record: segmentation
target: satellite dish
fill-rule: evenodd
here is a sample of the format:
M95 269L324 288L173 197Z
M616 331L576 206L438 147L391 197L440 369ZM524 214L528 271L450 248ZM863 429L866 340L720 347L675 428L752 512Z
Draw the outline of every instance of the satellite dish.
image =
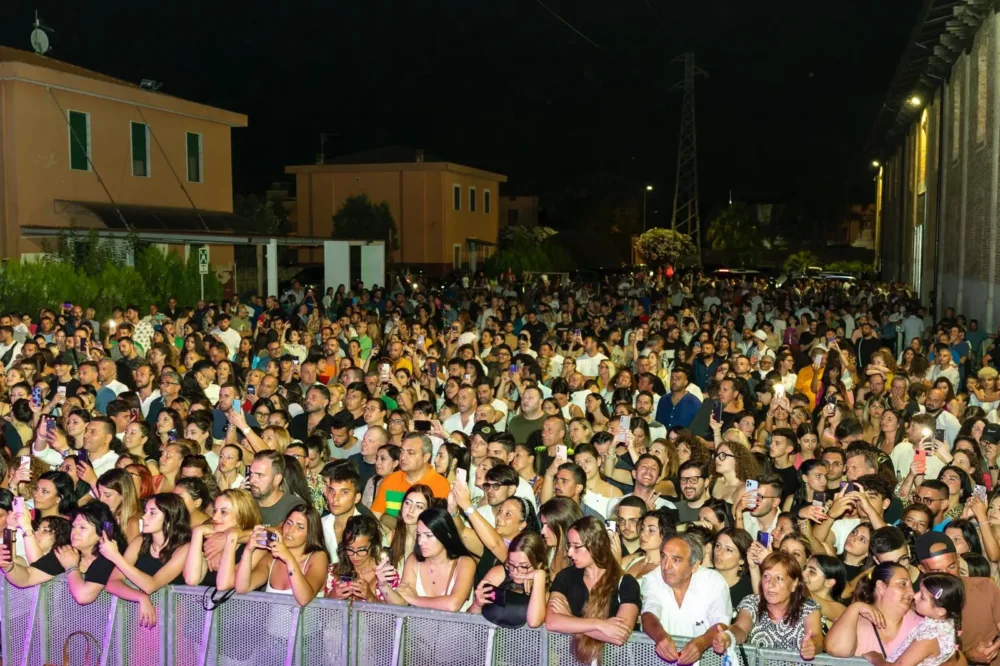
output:
M40 55L44 55L49 49L49 39L45 31L40 28L35 28L31 34L30 40L33 50Z

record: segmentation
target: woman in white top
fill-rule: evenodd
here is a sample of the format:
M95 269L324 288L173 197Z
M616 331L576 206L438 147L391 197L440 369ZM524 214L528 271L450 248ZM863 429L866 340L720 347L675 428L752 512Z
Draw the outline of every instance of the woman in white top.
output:
M622 566L624 572L632 576L640 585L640 589L643 585L643 578L648 575L660 575L660 548L665 537L675 531L665 515L657 512L649 512L641 520L639 531L639 550L623 559ZM611 535L613 550L616 537Z
M393 587L394 569L389 561L384 562L376 569L379 589L388 602L394 605L409 606L454 612L464 612L472 603L473 580L475 573L475 562L463 544L452 520L445 509L431 508L421 513L416 526L416 547L405 563L402 577L397 587Z
M267 592L292 595L301 607L323 593L328 571L329 557L325 550L322 527L319 514L313 507L303 504L292 508L279 531L256 525L237 568L235 578L235 588L237 592L243 594L264 586Z

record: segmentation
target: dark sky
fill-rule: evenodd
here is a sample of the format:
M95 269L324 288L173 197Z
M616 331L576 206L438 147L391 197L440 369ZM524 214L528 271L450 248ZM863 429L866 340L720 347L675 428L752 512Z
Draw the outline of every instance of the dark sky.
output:
M259 191L282 176L283 165L314 162L320 131L335 134L326 144L329 155L393 144L405 145L510 176L507 193L548 193L602 168L620 174L639 188L649 181L666 207L672 197L680 96L667 90L681 75L681 66L668 64L673 56L692 49L710 78L698 81L698 137L703 209L725 198L730 187L736 199L780 202L821 183L851 188L854 199L873 198L863 148L920 6L919 0L846 0L838 2L699 0L541 0L601 47L591 45L533 0L369 0L281 1L176 0L153 2L39 0L35 3L7 0L0 8L0 43L26 49L35 8L52 29L53 57L132 81L148 78L164 81L163 92L249 114L250 128L234 131L234 176L237 193Z

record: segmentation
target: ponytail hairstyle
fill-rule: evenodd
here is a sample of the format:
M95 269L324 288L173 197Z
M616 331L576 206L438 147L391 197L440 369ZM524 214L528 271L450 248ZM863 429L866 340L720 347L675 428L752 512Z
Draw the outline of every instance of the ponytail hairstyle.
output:
M885 562L876 566L866 575L861 577L856 586L852 600L855 602L861 602L871 604L875 603L875 594L876 584L880 582L887 585L897 570L903 572L909 581L909 573L907 569L898 563L890 562Z

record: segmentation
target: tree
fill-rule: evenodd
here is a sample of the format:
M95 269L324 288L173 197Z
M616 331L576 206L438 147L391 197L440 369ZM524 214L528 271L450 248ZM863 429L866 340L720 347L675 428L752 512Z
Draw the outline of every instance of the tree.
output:
M733 253L733 259L741 266L758 264L764 248L764 241L757 221L745 204L735 204L725 209L711 223L708 230L708 239L713 249Z
M820 260L814 253L807 251L801 251L789 256L783 263L783 270L787 272L793 272L804 273L807 268L818 265Z
M287 233L289 226L287 212L280 199L275 198L265 199L252 194L245 197L237 196L234 202L234 209L237 214L250 222L258 233L269 236L274 235L281 235Z
M348 240L376 240L385 241L387 250L395 250L399 248L397 228L386 200L375 205L365 193L348 197L333 217L333 238Z
M690 237L675 231L661 228L653 228L644 233L636 240L636 246L639 252L648 263L658 266L669 264L673 265L694 262L697 250Z

